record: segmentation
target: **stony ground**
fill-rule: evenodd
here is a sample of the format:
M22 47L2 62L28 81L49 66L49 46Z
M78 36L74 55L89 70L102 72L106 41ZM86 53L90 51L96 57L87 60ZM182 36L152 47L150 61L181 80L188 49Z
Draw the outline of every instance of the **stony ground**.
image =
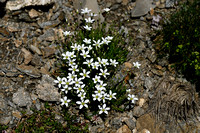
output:
M189 90L188 97L194 97L195 93L194 87L184 79L171 68L167 60L158 58L156 54L156 48L152 41L156 38L155 30L160 28L156 21L153 25L153 17L158 15L163 18L167 17L170 12L175 10L179 3L173 4L173 0L153 0L150 2L147 0L98 0L100 1L81 0L84 4L80 5L77 0L47 0L43 3L38 2L34 3L25 3L21 0L12 1L6 0L0 0L1 13L0 16L0 103L0 124L9 126L8 132L12 132L18 122L22 120L22 112L25 111L27 115L33 114L32 108L39 110L43 108L46 101L53 105L56 112L60 112L61 108L59 104L60 96L53 81L52 75L57 69L55 66L56 60L55 56L58 51L55 47L58 39L58 35L62 35L62 30L66 30L62 26L67 20L74 22L74 17L71 13L85 6L92 9L95 13L106 7L112 9L108 14L102 13L101 17L102 21L109 23L121 23L122 27L116 27L119 31L123 30L126 40L129 53L126 62L121 66L119 71L116 73L116 77L121 77L116 82L126 81L123 84L129 89L134 90L139 99L135 106L122 113L121 112L111 111L104 121L99 117L97 124L90 124L89 129L92 133L100 132L117 133L147 133L149 132L154 133L196 132L200 132L199 121L196 120L195 123L189 120L189 124L178 120L179 126L174 125L169 121L162 120L170 107L165 106L166 99L175 93L180 93L180 88L186 92ZM155 117L152 115L160 107L160 121L156 121ZM132 63L138 61L141 65L140 70L134 68ZM70 108L71 114L77 114L78 110L75 108ZM56 119L63 124L65 124L61 116L57 115ZM130 76L131 73L136 76ZM128 39L133 39L133 42Z

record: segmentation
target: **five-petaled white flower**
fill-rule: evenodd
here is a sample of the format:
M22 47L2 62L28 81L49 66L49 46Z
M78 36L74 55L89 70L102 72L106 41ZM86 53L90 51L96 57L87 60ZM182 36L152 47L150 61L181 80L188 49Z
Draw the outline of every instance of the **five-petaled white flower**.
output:
M113 98L116 99L115 94L116 96L116 93L112 93L111 89L109 92L109 94L107 94L107 98L108 100L112 100Z
M61 105L66 105L64 106L68 107L68 103L72 100L67 99L66 95L63 99L61 97L60 101L62 102Z
M88 39L86 38L82 41L85 42L87 44L91 44L91 39Z
M63 58L64 59L68 59L69 60L71 56L71 52L67 51L67 52L62 54Z
M62 89L60 90L66 93L65 94L69 93L67 92L73 88L68 86L67 88L65 87Z
M90 18L92 17L87 17L89 18L85 18L86 23L92 23L96 20L92 19Z
M98 15L94 13L90 13L89 16L94 17Z
M94 82L95 83L102 81L100 80L100 76L95 75L95 78L92 78L92 79Z
M56 83L58 83L58 86L60 89L63 82L63 79L58 76L57 78L58 79L53 81Z
M84 14L89 13L91 10L86 7L85 9L81 9L81 13Z
M75 66L70 66L72 67L67 70L72 71L72 74L76 73L74 72L79 72L78 65L73 65Z
M64 85L64 88L68 88L68 86L73 84L75 82L73 81L72 81L68 79L68 81L65 77L65 81L64 79L62 84Z
M102 36L102 42L100 43L105 44L109 45L107 44L111 42L112 41L105 39L107 38L103 38Z
M87 59L85 60L87 61L83 62L83 64L87 64L89 68L93 63L93 58L89 59L91 60Z
M80 87L78 86L84 83L81 81L83 79L79 78L75 78L74 80L76 88L77 87Z
M86 93L84 92L80 92L78 95L78 97L82 98L81 99L82 101L85 97Z
M76 65L75 61L77 60L75 59L69 59L69 66L75 66Z
M99 65L100 67L99 62L95 62L90 65L92 65L92 69L94 69L98 70Z
M75 102L80 105L79 108L80 109L81 109L85 106L87 109L88 107L87 103L90 101L87 99L84 101L83 99L80 101Z
M109 59L102 59L102 62L103 66L109 65L108 60Z
M105 86L108 84L104 83L102 82L104 81L100 81L100 84L98 84L94 87L98 90L98 89L105 90L106 90Z
M87 30L90 31L92 27L89 27L87 24L86 26L82 26Z
M133 65L138 68L142 65L137 62L133 62Z
M136 102L134 101L139 99L134 96L136 95L131 94L133 95L129 94L128 95L128 100L129 100L133 103L134 103Z
M84 69L83 68L83 72L79 74L82 76L82 80L83 79L87 78L85 77L90 78L89 73L90 75L90 71L85 72L87 71Z
M100 69L101 73L98 74L101 75L102 75L105 79L107 75L111 75L107 72L107 69L103 70L104 69Z
M93 100L94 101L99 100L97 101L101 101L101 95L97 94L92 94Z
M110 65L113 65L115 68L118 63L115 59L113 59L115 60L110 59Z
M82 55L84 59L88 57L90 57L89 52L90 51L87 51L83 50L81 54L80 52L81 57Z
M73 88L76 90L77 90L77 94L80 92L84 92L84 89L83 89L85 86L85 84L80 85L80 84L76 87Z
M66 31L64 32L63 30L63 34L66 36L71 35L71 32L70 31Z
M110 108L105 106L107 105L105 104L104 103L102 107L100 106L98 106L100 110L99 113L100 114L104 113L108 114L108 110L110 110Z
M80 49L80 45L77 45L77 43L74 44L70 47L74 50L72 51L77 51L75 50L79 51Z
M92 45L96 47L96 48L101 46L102 42L101 44L100 40L94 41L96 40L93 40L94 44Z
M104 8L103 10L107 12L111 11L110 10L109 8Z
M111 40L114 38L110 36L107 36L105 39L110 41Z

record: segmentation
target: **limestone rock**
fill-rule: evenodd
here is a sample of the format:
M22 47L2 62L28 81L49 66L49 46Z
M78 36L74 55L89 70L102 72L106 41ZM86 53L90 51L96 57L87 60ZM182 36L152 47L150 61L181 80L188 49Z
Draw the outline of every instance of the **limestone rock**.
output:
M13 102L19 106L20 107L24 107L28 105L31 105L32 103L29 93L24 90L24 88L22 88L18 89L19 90L15 93L14 93L12 98Z
M24 63L27 64L31 61L33 57L30 51L29 51L24 48L21 49L21 50L24 54L24 59L25 57Z
M38 98L43 100L46 101L60 101L61 95L58 91L58 90L54 85L56 84L53 82L53 78L49 77L48 75L44 75L42 78L42 80L39 85L35 86L37 87L37 90Z
M16 67L19 71L23 72L32 77L37 78L41 76L40 73L38 69L34 67L29 65L30 66L26 65L22 64L23 65L19 65Z
M54 0L15 0L13 1L8 1L6 4L6 9L13 10L18 10L24 7L28 6L43 5L51 4L52 3L56 1Z
M133 9L131 13L131 17L138 17L142 16L146 14L153 8L155 8L155 5L152 5L152 0L137 0L136 3L136 5Z

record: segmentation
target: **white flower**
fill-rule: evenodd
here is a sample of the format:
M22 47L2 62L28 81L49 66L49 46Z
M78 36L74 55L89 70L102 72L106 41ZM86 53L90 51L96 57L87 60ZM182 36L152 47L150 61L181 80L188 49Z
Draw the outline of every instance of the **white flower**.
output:
M101 99L103 102L104 103L105 103L106 97L107 94L105 93L103 93L101 97Z
M131 90L132 89L127 89L126 92L130 92Z
M88 51L92 50L92 46L90 45L87 47Z
M68 107L68 104L71 100L68 99L68 101L66 96L62 99L63 98L60 99L62 103L60 104L62 105L66 105L64 106Z
M75 77L76 79L77 75L70 73L69 72L67 78L71 81L75 80L74 79Z
M78 95L78 97L82 98L81 99L82 101L85 97L86 93L84 92L80 92Z
M110 110L110 108L105 106L107 105L105 104L104 103L102 107L100 106L98 106L100 110L99 113L100 114L104 113L108 114L108 110Z
M65 79L67 80L63 81L63 83L61 84L65 85L64 88L68 88L68 86L73 84L75 82L73 81Z
M136 95L131 94L133 95L129 94L128 95L128 100L129 100L133 103L134 103L136 102L134 101L139 99L134 96Z
M110 10L109 8L104 8L103 10L107 12L111 11Z
M70 66L72 67L67 70L72 71L72 74L76 73L74 72L79 72L78 65L74 65L76 66Z
M89 52L90 51L87 51L83 50L82 53L79 54L82 55L84 59L88 57L90 57Z
M60 89L63 82L63 81L58 75L57 80L54 80L55 83L58 83L58 86Z
M105 39L110 41L111 40L114 38L110 36L107 36Z
M63 30L63 34L66 36L71 35L71 32L70 31L66 31L64 32Z
M87 24L86 26L82 26L87 30L90 31L92 27L89 27Z
M103 66L109 65L108 60L109 59L102 59L102 62Z
M102 97L103 93L104 94L106 93L102 90L98 88L95 92L94 90L95 93Z
M114 66L115 68L116 66L118 63L119 62L116 62L115 58L114 60L110 59L110 64Z
M81 9L81 13L84 14L89 13L91 10L86 7L85 9Z
M70 53L70 58L75 58L76 56L74 52L75 51L71 52Z
M69 66L75 66L76 65L75 60L77 59L69 59Z
M107 75L111 75L108 73L107 74L107 69L103 70L104 69L100 69L101 73L98 74L101 75L102 75L105 79Z
M101 95L97 94L92 94L93 100L94 101L99 100L97 101L101 101Z
M74 44L70 47L74 50L72 51L77 51L75 50L79 51L80 49L80 45L77 45L77 43Z
M133 65L138 68L142 65L137 62L133 62Z
M105 44L109 45L107 44L111 42L112 41L105 39L107 38L103 38L102 36L102 42L100 43Z
M62 54L64 60L65 59L70 59L71 55L71 52L67 51L67 52Z
M87 109L88 107L87 103L90 101L87 99L84 101L85 100L78 101L75 103L80 104L79 109L82 109L84 105Z
M73 88L68 86L67 88L65 87L62 89L60 90L66 93L65 94L69 93L67 92Z
M93 59L92 57L89 61L87 58L86 62L83 62L83 64L87 64L89 68L93 63Z
M87 48L83 43L80 47L81 52L82 51L86 49Z
M96 62L91 64L92 65L92 69L94 69L98 70L99 64L100 63Z
M75 78L74 83L75 81L75 86L78 87L80 87L78 86L84 83L80 80L83 80L81 78L77 79L79 78Z
M104 87L108 85L105 83L102 82L104 81L100 81L100 84L98 84L94 87L98 90L98 89L105 90L107 89Z
M89 16L94 17L98 15L94 13L93 14L92 12Z
M82 41L85 42L87 44L91 44L91 39L88 39L86 38Z
M90 75L90 71L86 72L86 70L84 68L82 73L79 74L82 76L82 80L83 79L87 78L85 77L90 78L89 73Z
M94 44L92 45L96 47L96 48L101 46L102 42L101 44L100 40L94 41L96 40L93 40Z
M84 92L84 89L83 89L85 86L85 84L80 85L80 84L76 87L73 88L76 90L77 90L77 94L80 92Z
M92 17L87 17L89 18L85 18L86 23L92 23L96 20L92 19L90 18Z
M95 75L95 78L92 78L92 79L94 82L95 83L102 81L100 80L100 76Z
M107 94L107 99L112 100L112 98L116 99L115 94L116 96L116 93L112 93L112 91L110 89L108 96Z

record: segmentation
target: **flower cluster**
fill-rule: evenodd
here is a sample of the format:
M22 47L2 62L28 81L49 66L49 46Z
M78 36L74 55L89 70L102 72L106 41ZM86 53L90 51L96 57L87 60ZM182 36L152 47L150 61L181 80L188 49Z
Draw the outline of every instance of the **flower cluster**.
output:
M54 81L65 95L61 100L61 105L64 105L68 107L70 100L66 95L74 93L79 99L76 103L79 107L79 109L88 108L89 100L86 96L88 92L89 85L88 80L91 80L94 88L95 88L92 95L92 101L97 101L101 104L98 106L99 110L99 114L105 113L108 114L109 107L107 107L106 102L116 98L116 94L111 91L106 89L107 84L104 81L110 74L106 66L111 66L116 67L118 63L115 59L109 59L101 58L96 56L96 52L104 45L108 45L112 42L113 36L105 36L107 37L102 37L96 40L93 38L84 38L81 44L77 42L73 43L70 47L69 50L62 54L62 59L66 62L68 70L68 75L65 77L57 77L57 80ZM92 17L97 15L89 12L92 11L86 8L81 10L81 14L88 15L88 17L84 19L86 25L82 26L85 30L89 31L93 30L91 24L95 21ZM70 31L66 31L62 33L66 36L72 35Z
M110 69L114 69L120 63L116 60L118 59L116 55L120 53L118 50L114 56L104 56L105 54L102 52L107 52L107 50L116 50L116 44L113 44L115 38L111 36L107 35L98 36L94 36L93 24L95 21L94 17L98 15L90 12L92 11L86 7L85 9L81 9L81 13L83 16L83 26L81 29L81 39L79 41L75 40L76 41L70 41L67 47L65 52L62 53L62 59L66 67L66 74L62 77L57 77L57 80L54 81L58 86L64 96L61 100L61 105L69 106L70 102L74 102L74 98L72 101L72 99L75 95L76 99L75 103L79 106L79 109L88 108L89 103L96 104L91 106L97 106L99 110L99 114L103 113L108 114L109 109L111 108L107 106L111 103L111 100L116 99L117 93L112 91L111 89L107 89L106 81L110 76ZM75 32L67 31L63 31L63 36L71 36L71 38L76 38L79 34ZM138 99L133 95L129 94L127 99L133 102ZM137 61L134 65L135 67L139 68L140 65ZM110 9L106 8L105 7L104 11L109 13ZM111 58L114 57L115 59Z

